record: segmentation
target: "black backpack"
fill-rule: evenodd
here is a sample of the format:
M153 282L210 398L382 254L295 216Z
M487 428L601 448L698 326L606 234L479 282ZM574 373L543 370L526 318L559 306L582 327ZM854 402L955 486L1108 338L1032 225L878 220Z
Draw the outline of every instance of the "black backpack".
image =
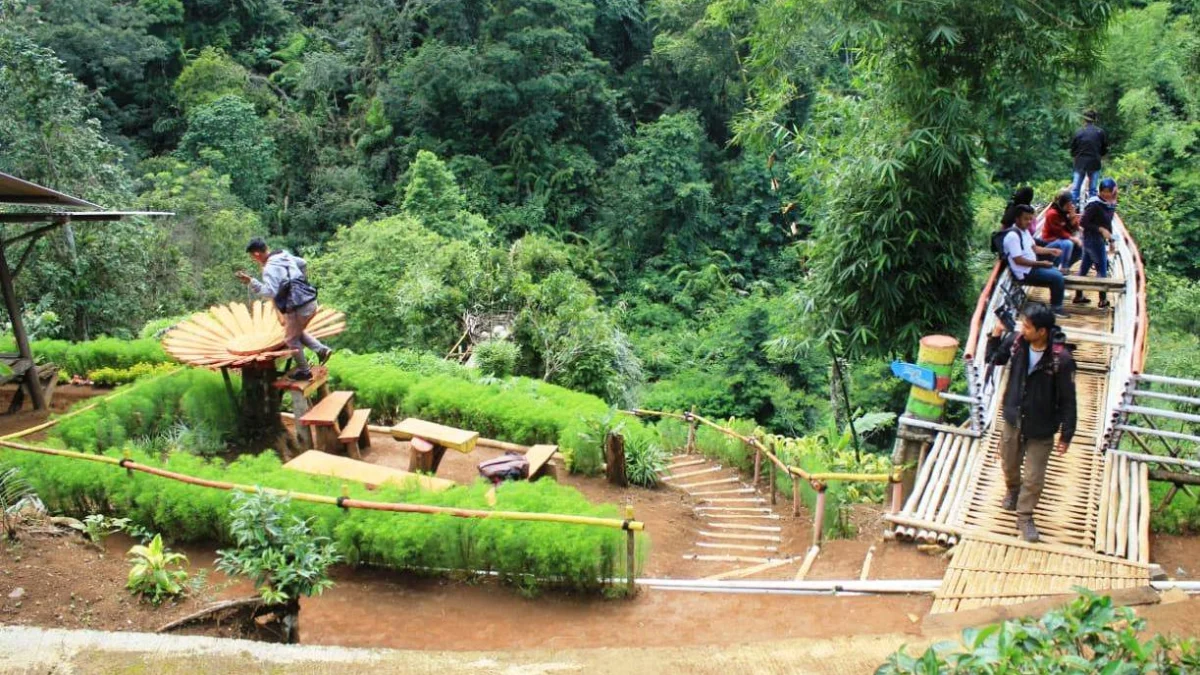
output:
M279 287L274 298L274 302L278 310L283 313L305 305L317 299L318 293L317 289L310 284L304 276L293 278L290 264L287 269L288 277Z
M997 255L1000 260L1004 260L1004 238L1011 232L1017 232L1016 226L1009 226L1000 230L993 232L991 236L991 250Z

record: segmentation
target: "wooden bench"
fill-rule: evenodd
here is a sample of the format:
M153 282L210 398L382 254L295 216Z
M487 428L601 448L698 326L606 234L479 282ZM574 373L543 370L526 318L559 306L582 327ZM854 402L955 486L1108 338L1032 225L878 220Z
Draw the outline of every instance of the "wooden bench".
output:
M368 428L370 409L356 409L339 435L339 440L345 447L348 455L356 459L361 459L361 449L370 448L370 438Z
M432 491L442 491L457 485L453 481L411 473L403 470L374 464L316 450L309 450L283 465L285 469L316 475L333 477L362 483L372 488L387 483L402 486L409 482L415 481L422 489Z
M558 445L533 445L525 456L529 464L529 471L528 480L533 481L544 475L557 479L556 467L551 460L554 454L558 452Z
M466 454L472 451L479 437L477 432L467 431L414 418L407 418L392 428L392 436L398 440L410 440L411 451L409 470L436 473L446 449L452 449Z
M336 453L342 449L341 435L343 427L349 423L354 411L352 404L354 393L350 391L335 391L321 399L317 404L299 418L300 425L312 428L315 436L313 444L314 449L323 450L330 453Z

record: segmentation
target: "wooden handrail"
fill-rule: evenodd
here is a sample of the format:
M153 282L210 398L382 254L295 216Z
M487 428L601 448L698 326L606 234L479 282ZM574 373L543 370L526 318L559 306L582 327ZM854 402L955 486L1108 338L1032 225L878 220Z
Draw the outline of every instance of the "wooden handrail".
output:
M690 413L682 414L641 409L633 409L619 412L635 416L653 416L670 418L685 421L694 420L698 423L712 428L725 435L738 440L766 456L771 462L783 472L813 483L824 483L833 481L854 482L881 482L888 483L897 481L899 477L895 474L840 473L834 472L814 473L785 463L773 452L755 437L745 436L731 429L717 424L699 415Z

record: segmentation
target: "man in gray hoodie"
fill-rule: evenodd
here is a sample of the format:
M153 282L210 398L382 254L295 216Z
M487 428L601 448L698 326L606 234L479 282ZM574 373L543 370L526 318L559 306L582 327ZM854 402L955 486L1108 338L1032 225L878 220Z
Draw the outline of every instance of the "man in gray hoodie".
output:
M281 250L271 252L263 239L256 237L249 242L246 250L262 269L262 281L257 280L242 271L236 273L237 278L257 295L271 299L281 314L285 332L285 342L293 351L297 367L288 377L293 380L303 381L311 379L310 367L303 350L306 346L317 354L321 365L327 361L333 350L304 331L317 311L316 292L308 283L306 276L307 265L305 260Z

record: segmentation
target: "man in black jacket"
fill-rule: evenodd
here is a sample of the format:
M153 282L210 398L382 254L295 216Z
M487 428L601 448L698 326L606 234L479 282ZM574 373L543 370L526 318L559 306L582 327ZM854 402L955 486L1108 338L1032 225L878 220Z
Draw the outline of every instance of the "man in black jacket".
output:
M1108 152L1108 141L1104 130L1095 124L1097 117L1096 111L1090 110L1084 113L1085 126L1078 131L1072 139L1070 148L1073 159L1073 180L1071 189L1073 202L1079 207L1082 182L1085 176L1089 179L1088 197L1096 197L1102 167L1101 160Z
M1035 542L1039 539L1033 515L1044 486L1047 465L1052 448L1061 454L1066 452L1075 431L1076 422L1075 363L1065 344L1065 337L1055 324L1055 316L1046 306L1031 302L1024 310L1019 330L1002 339L1003 326L998 326L989 339L988 354L990 362L998 366L1010 365L1008 382L1003 398L1003 426L999 448L1007 489L1002 508L1017 512L1017 529L1026 541ZM1054 440L1056 431L1060 435L1056 446Z

